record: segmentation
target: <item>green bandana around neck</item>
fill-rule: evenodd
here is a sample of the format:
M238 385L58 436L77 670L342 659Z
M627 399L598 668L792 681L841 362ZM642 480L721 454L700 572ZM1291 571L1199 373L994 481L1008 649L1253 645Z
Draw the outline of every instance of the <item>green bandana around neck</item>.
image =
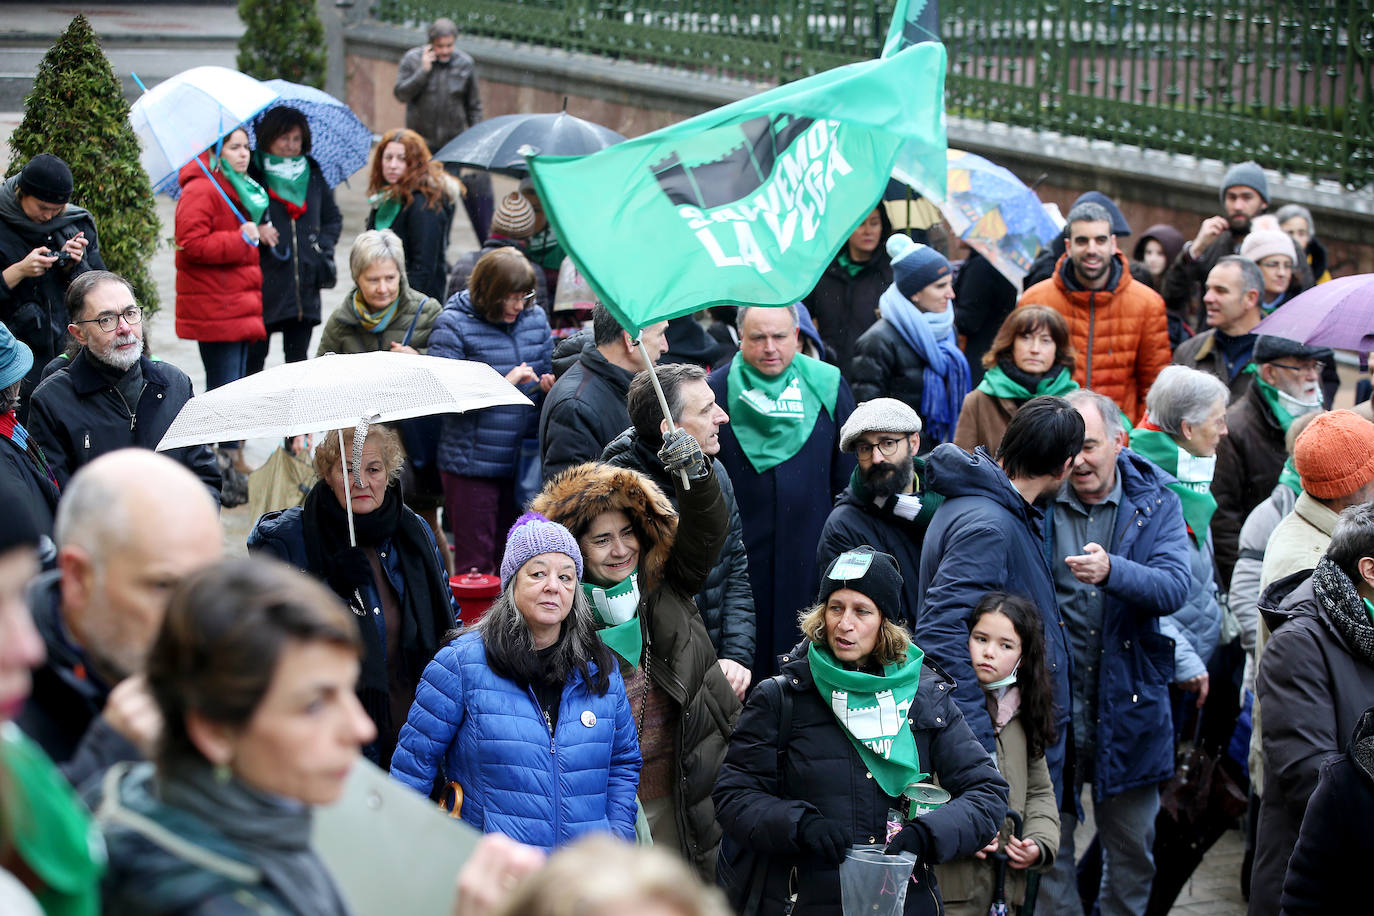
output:
M310 176L309 162L305 155L283 157L260 151L256 151L252 154L262 171L267 188L283 200L297 206L305 203Z
M1279 476L1278 482L1288 487L1296 494L1300 495L1303 491L1300 476L1296 469L1294 457L1290 455L1285 462Z
M379 312L370 310L363 299L360 291L356 291L350 301L353 312L363 330L376 334L382 333L387 327L396 315L402 297L398 295L387 308Z
M600 625L597 633L605 645L626 661L638 668L642 666L643 638L638 611L639 599L638 574L637 569L618 584L605 589L584 580L581 585Z
M739 355L732 361L727 378L727 390L732 428L744 454L757 473L761 474L794 457L807 442L822 409L833 418L841 374L836 367L797 353L788 369L772 378L760 374Z
M998 365L987 370L976 389L990 396L1023 401L1036 396L1063 396L1079 387L1066 367L1060 367L1058 372L1041 380L1034 392L1030 392L1021 384L1011 378Z
M1193 538L1200 549L1205 543L1211 519L1217 508L1217 503L1210 491L1210 478L1206 481L1177 479L1167 486L1179 496L1185 521ZM1179 479L1181 456L1188 454L1166 432L1141 426L1131 431L1129 439L1130 448L1170 474Z
M391 227L402 208L401 203L389 194L385 189L369 197L369 203L374 209L372 228L380 231Z
M856 277L869 263L869 261L855 262L849 254L847 244L838 255L836 260L840 267L845 270L850 277Z
M218 157L211 155L212 167L223 175L236 194L247 218L254 223L260 221L268 206L268 194L259 184L246 174L237 172Z
M808 663L818 691L855 747L866 767L886 794L896 799L909 784L921 782L930 775L921 769L914 736L908 724L907 714L915 698L922 668L923 652L912 643L905 663L885 665L882 675L847 669L839 663L829 649L813 642L808 649Z
M54 916L93 916L100 912L99 881L106 865L105 848L101 836L78 797L43 751L12 723L0 723L0 768L6 779L0 781L0 834L44 886L36 895L44 913Z

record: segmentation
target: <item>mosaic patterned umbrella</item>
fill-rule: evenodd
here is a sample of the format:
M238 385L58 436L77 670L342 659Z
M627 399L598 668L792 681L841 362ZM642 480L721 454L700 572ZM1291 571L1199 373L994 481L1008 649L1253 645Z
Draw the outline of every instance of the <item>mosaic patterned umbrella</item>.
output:
M315 88L279 79L265 81L264 85L279 94L279 98L272 107L283 106L297 109L305 115L312 137L312 149L310 155L320 167L324 178L332 189L366 165L373 143L372 133L346 104L327 93ZM250 139L256 147L253 125L248 124Z

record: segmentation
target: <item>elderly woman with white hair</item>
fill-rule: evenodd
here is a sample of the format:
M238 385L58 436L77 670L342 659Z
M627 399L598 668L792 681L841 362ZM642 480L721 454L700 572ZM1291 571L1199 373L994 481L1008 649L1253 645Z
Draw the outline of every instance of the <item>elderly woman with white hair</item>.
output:
M330 317L323 330L317 353L356 353L389 350L393 352L423 353L427 350L430 332L443 306L438 300L410 287L407 280L405 253L401 239L390 229L363 231L354 241L349 260L354 287Z
M1176 641L1174 681L1187 691L1197 692L1200 707L1208 694L1207 666L1219 638L1221 616L1213 575L1213 549L1209 524L1218 504L1211 493L1218 441L1227 433L1226 418L1229 391L1224 383L1209 373L1174 364L1163 369L1146 397L1147 418L1129 434L1130 447L1175 479L1168 487L1179 496L1189 533L1190 589L1186 602L1175 613L1161 620L1161 630Z

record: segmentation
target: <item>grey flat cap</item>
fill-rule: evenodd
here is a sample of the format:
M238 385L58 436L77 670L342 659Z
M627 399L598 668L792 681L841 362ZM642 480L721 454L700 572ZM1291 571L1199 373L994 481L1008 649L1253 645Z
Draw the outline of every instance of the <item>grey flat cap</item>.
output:
M922 421L916 412L904 402L894 398L875 398L858 405L842 427L840 447L843 452L852 452L854 442L860 435L870 432L920 433L922 427Z

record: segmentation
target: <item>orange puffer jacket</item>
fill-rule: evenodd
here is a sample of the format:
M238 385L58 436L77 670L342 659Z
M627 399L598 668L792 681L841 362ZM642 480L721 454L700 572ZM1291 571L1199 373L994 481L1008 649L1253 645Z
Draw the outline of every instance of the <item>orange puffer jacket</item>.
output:
M1145 395L1160 371L1172 361L1164 303L1158 293L1132 278L1125 256L1117 252L1118 277L1107 289L1088 291L1066 281L1066 273L1073 269L1067 255L1060 257L1053 276L1028 288L1017 305L1046 305L1058 311L1068 321L1071 342L1077 353L1073 378L1081 386L1108 396L1120 406L1134 425L1143 418Z

